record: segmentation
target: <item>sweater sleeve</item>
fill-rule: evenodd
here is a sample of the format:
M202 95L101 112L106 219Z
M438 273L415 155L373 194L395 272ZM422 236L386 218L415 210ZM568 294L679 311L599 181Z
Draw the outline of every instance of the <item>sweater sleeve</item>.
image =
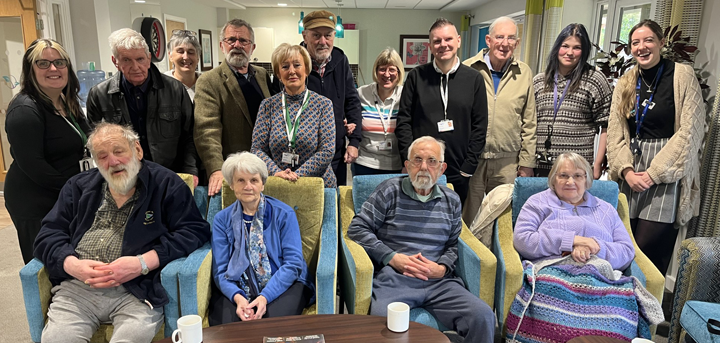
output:
M593 77L593 82L596 90L591 99L591 111L596 125L604 128L608 128L608 121L611 102L613 94L610 88L610 85L600 72L594 72Z
M181 99L182 122L181 133L178 149L178 158L180 158L181 172L198 176L197 153L194 141L194 112L193 103L183 85L179 90L182 94Z
M486 92L483 77L473 69L471 73L475 76L473 85L474 89L473 103L471 113L471 130L470 141L467 148L467 157L463 162L460 169L464 173L472 175L475 171L477 167L479 158L485 147L487 130L488 114L488 108Z
M344 89L345 97L345 101L344 108L345 114L348 124L357 124L352 134L349 135L349 146L358 147L362 138L362 109L357 89L355 86L354 78L348 63L345 63L346 68L345 79L345 91Z
M536 166L535 159L537 139L536 138L537 119L536 110L536 102L532 76L529 70L526 72L528 80L526 82L528 86L526 97L527 100L522 111L521 149L519 153L519 157L518 166L533 168Z
M622 171L628 168L633 168L633 156L629 146L629 130L625 113L622 113L620 106L622 99L621 88L621 83L625 83L629 82L629 73L626 73L619 81L613 93L610 111L607 134L607 157L610 170L610 175L619 179L623 179Z
M221 118L221 114L223 111L223 105L219 98L220 92L216 90L211 79L213 74L207 74L198 78L196 82L196 93L194 99L195 103L194 114L194 139L197 152L206 169L208 175L220 170L223 164L222 147L222 136L223 126ZM216 80L216 84L222 81Z
M462 228L462 211L459 203L454 209L452 227L452 232L445 246L445 252L440 257L436 263L446 265L446 274L450 274L454 271L456 262L458 258L458 241Z
M528 199L522 208L516 222L513 237L513 242L516 249L521 256L526 259L533 260L540 258L552 256L560 256L564 252L572 251L575 233L571 231L565 231L561 228L555 227L546 221L547 214L542 210L548 206L545 206L546 201L542 193L538 193Z
M695 154L699 154L705 131L705 109L699 84L694 74L692 67L676 63L674 92L676 92L675 99L681 99L680 125L671 138L653 159L647 172L655 183L672 183L684 177L686 173L686 166Z
M297 176L319 176L323 175L328 166L332 161L335 152L336 134L333 107L329 99L322 97L320 101L322 102L320 113L311 115L314 117L319 117L318 122L318 127L319 131L317 136L318 142L318 150L296 170ZM313 96L317 96L315 93Z
M611 230L612 241L607 241L597 236L590 236L600 245L600 250L597 255L600 258L607 260L615 270L623 270L628 267L634 258L634 246L625 226L614 208L608 204L603 204L603 210L606 214L606 228Z
M253 133L251 148L251 152L261 158L267 165L269 175L273 175L278 172L282 171L271 157L270 146L271 117L272 115L272 106L269 99L264 99L259 108L256 122Z
M267 299L268 303L272 302L290 288L294 282L298 280L304 268L306 268L302 250L302 243L299 226L297 219L294 212L279 211L276 207L275 211L279 212L278 218L273 220L273 225L277 225L282 252L282 263L272 276L268 283L260 293Z
M397 115L395 134L398 140L398 145L401 161L405 161L407 158L408 150L413 141L412 120L411 114L414 112L414 107L417 102L415 98L416 94L416 90L417 68L409 72L404 84L399 104L399 109ZM469 173L473 174L474 170Z
M230 211L222 211L215 216L212 228L212 239L211 243L212 251L212 273L215 284L227 299L234 303L233 297L239 293L244 297L248 297L236 282L226 279L229 261L233 251L233 242L228 235L234 234L231 228Z
M40 260L46 267L49 275L53 279L71 279L74 278L64 271L64 259L71 255L78 256L72 243L72 234L71 223L75 218L77 214L73 206L76 202L73 190L73 178L66 183L60 192L58 200L50 211L43 220L41 229L36 238L34 244L34 256Z
M354 217L348 229L348 237L352 239L364 248L374 263L383 265L389 262L388 256L394 253L392 249L383 243L377 236L377 232L384 224L387 211L388 201L385 196L383 188L379 187L368 197L368 199L363 205L360 212Z

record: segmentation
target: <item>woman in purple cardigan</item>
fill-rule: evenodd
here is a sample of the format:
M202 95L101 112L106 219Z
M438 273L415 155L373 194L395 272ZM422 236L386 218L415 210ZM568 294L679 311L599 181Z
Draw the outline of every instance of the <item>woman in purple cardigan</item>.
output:
M514 245L522 258L535 262L539 260L571 254L576 262L586 263L593 255L609 262L615 270L622 270L629 266L634 257L634 247L632 241L615 208L608 203L591 195L587 190L593 185L592 169L587 161L581 156L575 153L563 153L557 159L550 172L548 179L549 189L531 196L526 202L519 215L514 230Z

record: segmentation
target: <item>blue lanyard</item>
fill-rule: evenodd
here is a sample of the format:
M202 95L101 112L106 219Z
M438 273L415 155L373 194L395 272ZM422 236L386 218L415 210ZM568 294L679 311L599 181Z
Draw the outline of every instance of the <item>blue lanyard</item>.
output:
M653 80L652 87L652 92L650 97L643 107L642 115L639 114L640 97L641 81L642 75L638 75L636 90L635 119L636 125L636 138L639 138L642 125L648 109L653 100L655 92L657 88L657 84L662 73L664 69L664 64L662 64L659 69Z

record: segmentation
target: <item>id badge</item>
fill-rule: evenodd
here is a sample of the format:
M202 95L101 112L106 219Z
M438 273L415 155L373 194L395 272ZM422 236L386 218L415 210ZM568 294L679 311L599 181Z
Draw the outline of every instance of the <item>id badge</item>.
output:
M392 141L388 140L387 140L380 142L378 149L380 151L387 151L392 150Z
M89 157L88 157L81 159L79 162L80 172L82 172L95 168L97 168L93 159Z
M282 162L288 164L289 164L294 167L298 164L299 160L299 155L287 152L283 152L282 157Z
M441 132L446 132L453 131L454 129L453 121L451 120L443 120L439 122L438 123L438 131Z
M639 140L634 138L632 138L630 144L630 148L633 154L639 156L643 153L642 152L639 147Z

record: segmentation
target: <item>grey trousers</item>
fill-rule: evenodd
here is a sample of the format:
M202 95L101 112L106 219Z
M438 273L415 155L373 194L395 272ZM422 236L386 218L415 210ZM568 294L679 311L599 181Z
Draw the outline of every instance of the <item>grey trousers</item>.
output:
M455 276L447 276L443 278L425 281L398 273L389 265L381 269L373 279L373 291L370 311L370 315L387 316L387 305L393 302L404 302L412 308L422 307L433 315L446 327L450 328L465 338L466 343L493 343L495 328L495 317L492 309L482 300L468 291L464 286L463 280Z
M94 289L75 279L64 281L52 289L53 295L48 312L48 321L42 333L42 343L61 342L89 342L92 336L102 323L111 323L114 327L110 343L130 342L135 343L150 342L162 325L164 317L162 307L153 309L128 292L121 286L103 289Z

